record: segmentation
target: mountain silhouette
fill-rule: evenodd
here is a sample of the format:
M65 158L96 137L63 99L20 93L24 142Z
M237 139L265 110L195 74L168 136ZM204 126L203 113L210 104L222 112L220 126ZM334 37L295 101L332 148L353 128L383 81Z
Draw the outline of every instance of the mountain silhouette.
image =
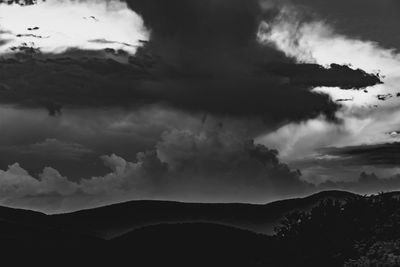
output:
M85 231L102 238L109 239L139 228L146 226L163 223L180 223L184 222L189 223L198 222L220 224L237 228L253 231L257 233L272 234L274 228L285 215L290 212L300 210L302 211L309 210L320 202L327 199L338 200L342 200L355 197L356 195L352 193L341 191L325 191L304 198L300 198L278 201L262 205L232 203L234 204L213 204L187 203L163 201L134 201L70 213L50 216L52 220L69 228L84 229Z
M38 264L42 266L87 264L93 266L124 266L127 261L133 266L275 266L295 266L293 262L294 258L287 257L286 243L276 237L268 235L286 214L295 211L308 211L326 200L343 201L358 196L351 193L338 191L326 191L308 197L278 201L263 205L241 204L207 204L158 201L135 201L59 215L46 215L38 212L0 207L0 250L4 260L13 262L14 266Z

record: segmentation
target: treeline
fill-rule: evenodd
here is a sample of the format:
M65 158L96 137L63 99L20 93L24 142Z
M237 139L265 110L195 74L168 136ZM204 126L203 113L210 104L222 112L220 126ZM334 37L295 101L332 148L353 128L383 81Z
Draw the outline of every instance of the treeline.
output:
M400 266L400 200L397 194L383 193L378 195L368 197L362 196L349 199L345 201L334 201L330 199L323 201L309 212L295 212L287 215L282 221L280 226L275 229L277 238L287 244L288 254L292 256L297 266Z

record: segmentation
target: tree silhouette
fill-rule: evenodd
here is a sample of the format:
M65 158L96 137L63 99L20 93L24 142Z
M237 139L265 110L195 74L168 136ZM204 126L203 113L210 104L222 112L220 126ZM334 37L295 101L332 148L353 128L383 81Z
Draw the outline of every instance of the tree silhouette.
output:
M398 263L400 259L396 253L400 252L400 198L394 194L382 194L369 197L357 197L340 202L329 199L321 202L310 211L296 212L287 215L275 230L277 238L286 242L292 254L298 257L299 266L341 266L345 263L349 266L376 266L374 265L348 265L352 264L362 264L384 261L390 263ZM398 265L381 265L385 266L400 266Z

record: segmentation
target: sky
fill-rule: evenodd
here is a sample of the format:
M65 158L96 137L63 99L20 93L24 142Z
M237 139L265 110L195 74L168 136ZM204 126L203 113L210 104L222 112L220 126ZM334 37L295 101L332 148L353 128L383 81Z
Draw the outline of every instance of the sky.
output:
M268 0L81 0L0 1L0 205L37 210L48 213L59 213L137 199L154 199L197 202L230 202L263 203L290 197L298 197L322 190L339 189L365 194L400 189L399 151L400 147L400 86L400 38L397 32L399 4L397 0L342 0L336 1L288 0L284 1Z

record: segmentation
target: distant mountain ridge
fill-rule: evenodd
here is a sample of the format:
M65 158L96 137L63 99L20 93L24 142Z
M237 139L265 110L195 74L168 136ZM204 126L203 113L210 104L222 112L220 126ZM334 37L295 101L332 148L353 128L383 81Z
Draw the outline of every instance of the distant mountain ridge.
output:
M309 210L321 201L327 199L342 200L356 196L355 194L342 191L325 191L304 198L300 198L277 201L262 205L256 204L242 204L238 203L218 204L187 203L163 201L132 201L88 210L84 210L66 214L52 215L51 218L62 223L67 223L68 227L83 227L93 232L93 234L99 237L109 239L126 233L133 230L146 226L163 223L214 223L252 231L257 233L272 234L274 228L285 214L295 210Z
M306 210L310 209L324 199L342 200L357 196L352 193L341 191L325 191L307 197L283 200L261 205L236 203L218 204L187 203L164 201L133 201L69 213L54 215L46 215L38 212L0 207L0 222L6 222L23 226L58 229L106 239L110 239L142 227L166 223L211 223L224 225L265 234L272 234L274 228L285 214L295 210Z

